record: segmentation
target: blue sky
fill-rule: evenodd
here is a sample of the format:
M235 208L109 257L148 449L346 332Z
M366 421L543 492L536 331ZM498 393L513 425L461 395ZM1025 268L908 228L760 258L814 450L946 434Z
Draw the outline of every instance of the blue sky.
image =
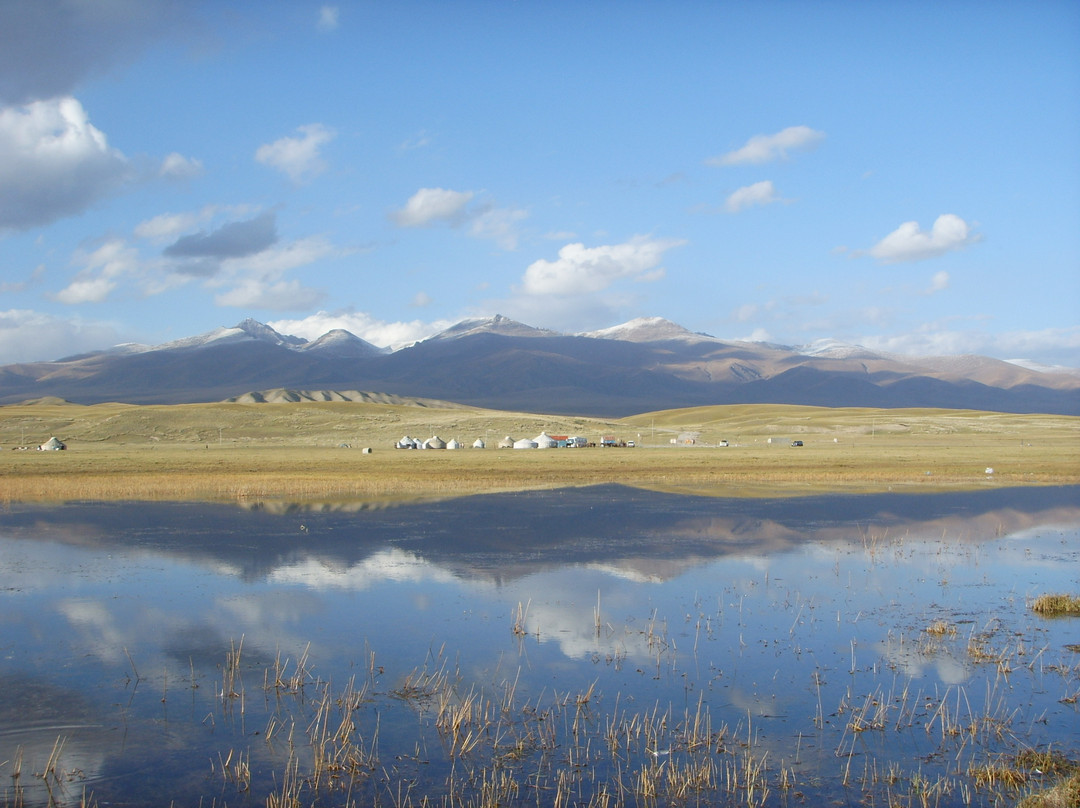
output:
M161 0L0 0L0 363L49 359L129 341L154 344L254 318L309 340L340 326L380 346L408 344L462 319L500 314L565 333L600 329L642 316L659 316L718 337L800 345L827 338L905 354L977 354L1080 367L1080 4L1073 2L416 2L165 2Z

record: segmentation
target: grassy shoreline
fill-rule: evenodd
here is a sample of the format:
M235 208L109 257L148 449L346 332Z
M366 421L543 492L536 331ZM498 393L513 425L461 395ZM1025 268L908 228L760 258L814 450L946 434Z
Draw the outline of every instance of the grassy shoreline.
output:
M323 403L272 405L211 404L146 407L46 402L0 408L0 446L9 449L29 433L42 442L54 433L69 444L65 452L3 451L0 455L0 499L4 502L53 502L79 500L282 500L312 502L449 497L488 492L617 483L640 487L725 496L790 495L828 491L876 491L900 488L954 489L992 486L1080 484L1080 418L935 410L866 410L801 407L723 406L655 413L612 421L466 409L433 410L414 406ZM492 449L502 436L532 437L543 431L553 434L613 435L638 443L637 448L595 448L522 451ZM449 451L395 451L393 442L403 435L456 437L468 446L479 435L490 448ZM695 444L671 444L692 434ZM802 447L790 447L790 438L804 441Z

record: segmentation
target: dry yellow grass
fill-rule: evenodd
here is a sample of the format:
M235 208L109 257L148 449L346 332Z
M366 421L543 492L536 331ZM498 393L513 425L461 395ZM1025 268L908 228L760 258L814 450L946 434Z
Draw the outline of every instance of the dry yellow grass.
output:
M305 502L454 496L471 493L616 482L639 487L720 495L868 490L908 487L966 488L999 485L1080 483L1080 417L926 410L877 410L771 406L733 406L678 410L610 420L477 410L353 403L213 404L163 406L101 405L86 407L57 402L0 407L0 446L36 445L54 434L69 444L66 452L5 451L0 454L0 497L3 501L280 499ZM603 433L638 442L638 448L526 451L493 449L502 436L533 437L541 432L582 435L596 441ZM406 451L391 448L405 433L422 439L435 434L470 445L478 436L488 441L486 450ZM689 431L698 435L694 446L672 446L671 439ZM797 449L788 444L795 438L805 443Z

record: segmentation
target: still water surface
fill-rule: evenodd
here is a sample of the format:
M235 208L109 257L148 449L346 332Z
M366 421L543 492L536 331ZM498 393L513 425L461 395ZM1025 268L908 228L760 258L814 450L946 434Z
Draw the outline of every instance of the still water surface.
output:
M380 804L568 805L1007 804L1019 794L979 775L1031 748L1080 753L1080 619L1041 619L1028 608L1033 597L1050 592L1080 592L1080 490L1076 487L766 499L697 497L606 487L485 496L391 507L169 504L77 504L61 507L13 506L0 514L0 805L151 805Z

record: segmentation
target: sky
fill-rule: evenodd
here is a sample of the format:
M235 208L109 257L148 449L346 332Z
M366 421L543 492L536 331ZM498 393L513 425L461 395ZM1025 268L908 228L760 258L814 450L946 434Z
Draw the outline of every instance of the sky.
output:
M977 354L1080 368L1080 5L1073 0L1019 3L971 0L851 2L615 2L511 0L319 2L180 0L0 0L0 364L53 359L128 342L156 344L255 319L307 340L341 327L379 346L401 347L465 319L499 315L568 334L602 329L639 317L661 317L717 337L799 346L830 339L903 355Z

